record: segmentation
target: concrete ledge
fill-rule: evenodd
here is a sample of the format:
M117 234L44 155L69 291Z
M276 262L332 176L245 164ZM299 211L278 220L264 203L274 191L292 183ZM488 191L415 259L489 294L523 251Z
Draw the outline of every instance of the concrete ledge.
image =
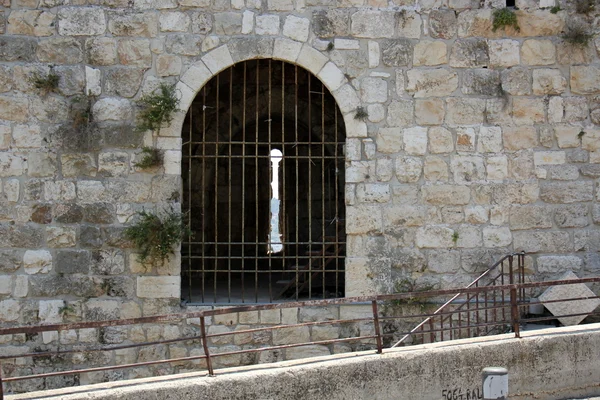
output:
M481 338L387 350L384 355L363 352L231 369L217 370L217 377L207 377L205 372L109 383L18 395L6 396L9 400L47 398L64 400L87 399L208 399L270 399L277 400L300 399L450 399L480 399L481 371L486 366L503 366L509 369L509 390L511 399L561 399L600 395L600 324L525 332L520 340L510 334Z

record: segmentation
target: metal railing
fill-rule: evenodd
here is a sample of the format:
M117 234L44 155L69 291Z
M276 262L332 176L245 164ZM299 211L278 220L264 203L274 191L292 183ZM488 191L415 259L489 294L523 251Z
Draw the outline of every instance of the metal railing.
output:
M2 384L25 380L120 369L205 359L209 376L216 374L212 362L215 358L246 353L253 353L311 345L323 345L346 342L368 340L374 343L377 353L382 354L384 338L399 335L410 335L428 338L430 342L477 336L493 327L510 327L516 337L520 337L520 327L522 323L548 321L563 317L598 314L599 312L573 314L557 316L527 317L525 310L530 304L518 295L528 289L553 286L600 282L600 277L580 279L525 283L517 283L488 286L473 286L459 290L461 295L467 295L469 306L463 304L453 309L446 307L431 314L391 316L380 315L380 305L394 301L405 301L435 299L441 296L457 296L457 289L392 294L274 304L252 305L130 319L2 328L0 335L17 334L29 334L77 329L124 326L128 325L179 321L188 318L200 318L200 334L172 339L124 345L72 349L5 355L0 357L0 361L26 357L45 357L75 353L99 352L188 341L200 341L204 354L192 356L148 361L126 364L60 371L21 376L0 377L0 399L3 399ZM372 315L364 318L330 320L298 323L208 334L206 327L206 318L232 313L292 308L356 304L371 304ZM207 340L216 337L321 325L332 325L356 322L373 324L374 334L316 341L276 345L211 354ZM387 320L397 320L422 317L428 321L438 319L425 330L422 323L417 331L382 333L381 324ZM497 319L489 320L472 318L469 326L456 324L460 314L469 313L473 315L486 313L496 309ZM551 302L577 301L600 298L593 296L556 300ZM508 299L492 298L492 293L509 293ZM479 296L489 301L476 303L474 299ZM497 312L507 308L507 313Z

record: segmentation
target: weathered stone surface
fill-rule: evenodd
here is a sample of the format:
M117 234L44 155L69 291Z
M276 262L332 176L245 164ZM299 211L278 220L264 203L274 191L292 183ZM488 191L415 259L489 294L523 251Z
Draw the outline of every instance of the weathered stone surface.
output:
M449 62L450 66L460 68L468 68L487 67L490 61L488 44L485 40L479 39L457 39L452 47Z
M540 198L549 203L572 203L593 200L593 186L592 182L586 181L582 181L580 182L560 182L542 183L540 187Z
M14 10L10 15L8 19L8 26L7 33L10 34L36 36L50 36L54 34L55 14L40 10Z
M447 63L448 58L447 53L447 44L441 41L432 41L424 40L417 43L414 47L413 62L413 66L434 66Z
M464 72L463 75L463 81L462 92L465 94L474 94L492 96L500 96L502 89L500 81L500 75L498 71L483 69L472 69Z
M600 91L600 68L593 66L573 66L570 68L571 72L570 84L572 92L580 94L598 94Z
M99 100L93 105L92 110L95 119L99 121L124 121L129 120L132 116L132 109L131 104L128 100L108 97Z
M540 302L554 315L558 317L559 321L566 326L578 324L586 318L586 315L581 315L570 317L560 317L561 315L582 314L593 312L600 304L600 299L593 299L569 301L565 302L556 301L556 300L564 299L594 297L595 295L585 284L581 283L580 284L553 286L549 288L543 293L539 297ZM579 278L573 272L569 271L559 278L562 280Z
M360 206L347 207L347 215L351 215L352 219L348 218L348 222L346 228L348 234L359 234L373 232L380 232L382 228L382 212L380 206L362 205Z
M488 41L490 62L490 65L496 67L511 67L519 64L520 62L519 42L515 40L501 39L503 40L492 40Z
M537 268L538 272L543 273L549 273L554 274L561 273L563 274L568 271L576 271L581 269L583 265L583 261L581 258L574 256L541 256L537 258Z
M451 97L447 99L446 123L453 125L469 125L481 123L484 121L484 115L486 104L479 99L473 98Z
M428 99L420 99L416 100L415 105L415 113L416 123L420 125L439 125L443 122L445 114L444 103L442 99L432 98Z
M567 82L558 69L533 69L533 93L537 95L554 94L559 94L565 91Z
M108 30L112 35L117 36L156 37L158 30L158 17L156 13L140 12L134 12L127 10L129 11L112 11L108 13L109 19L108 26Z
M113 38L99 37L86 40L85 45L87 60L91 65L111 65L115 64L117 59L116 42Z
M450 228L439 226L425 226L427 227L422 227L417 230L416 245L420 248L448 248L453 246L453 238L454 231Z
M357 37L376 38L386 38L394 36L395 24L395 13L371 10L366 10L364 11L358 11L351 16L351 33Z
M451 39L455 36L457 31L456 14L453 10L432 10L429 14L429 33L432 38Z
M0 61L6 61L10 62L14 61L29 62L35 61L36 55L37 43L35 39L10 36L6 36L2 35L0 38Z
M517 127L505 126L502 132L502 137L505 149L511 151L535 148L538 142L537 133L534 127Z
M230 12L223 13L218 13L214 14L214 25L215 33L222 35L232 35L241 33L242 23L242 16L240 13Z
M149 41L146 39L121 39L118 43L117 52L120 63L127 66L150 67L152 63L152 55L150 49Z
M541 123L545 122L545 104L543 98L529 98L519 97L513 99L513 122L517 125L532 125L536 123Z
M531 93L531 89L532 85L531 80L531 74L527 69L515 67L502 71L501 77L502 83L502 89L508 93L512 95L518 96L527 95Z
M187 56L192 56L199 55L201 51L202 38L197 35L185 34L170 34L166 36L165 44L165 48L169 53Z
M144 73L144 69L132 68L112 68L107 71L105 76L104 91L107 95L115 95L130 98L136 95L142 83Z
M554 219L559 227L567 228L571 228L584 227L589 225L589 210L587 205L568 205L556 208Z
M450 95L458 88L458 77L457 73L444 69L421 70L415 69L407 71L408 82L406 90L414 94L415 97L441 97Z
M401 100L397 101L393 101L388 105L387 121L388 125L392 127L404 127L408 125L412 125L413 121L414 105L411 100Z
M83 250L59 250L57 253L55 269L58 273L71 274L75 274L80 273L85 274L89 273L91 264L91 255L89 251Z
M546 231L542 232L514 232L514 249L516 250L534 253L539 252L568 252L573 250L573 244L569 236L568 232L560 231Z
M5 247L26 248L33 249L41 247L43 241L42 234L42 228L28 225L18 225L0 224L0 246Z
M438 205L465 205L469 203L471 197L470 190L467 186L443 185L432 185L422 187L423 193L423 199L428 203Z
M52 260L52 256L50 252L46 250L26 250L23 256L23 266L26 273L30 275L35 274L46 274L50 272L53 267Z
M513 230L536 229L552 228L552 214L550 210L547 206L514 206L510 208L510 226Z
M428 133L429 151L436 154L443 153L448 153L454 150L454 143L451 132L445 128L441 127L430 127Z
M427 149L427 129L420 127L416 127L412 128L408 128L403 130L404 149L407 154L414 155L424 155Z
M381 42L382 60L385 65L390 66L408 66L411 61L413 56L413 44L407 39L389 39Z
M558 14L554 14L539 10L532 11L518 10L516 12L519 24L520 31L520 35L524 37L547 36L557 36L564 30L565 24L564 19Z
M388 97L388 90L387 81L383 79L379 78L366 78L362 80L360 92L362 100L367 103L381 103L386 101Z
M420 158L404 156L396 158L395 165L396 176L398 180L403 183L412 183L416 182L420 179L422 172L423 162Z
M104 33L106 29L106 22L105 15L102 9L90 7L66 7L60 9L58 13L58 30L60 35L67 36L79 36L77 35L87 36L100 35Z
M348 36L350 29L350 20L348 11L343 9L330 9L326 10L318 10L313 12L313 21L315 34L320 37L329 37L342 36L340 37Z
M407 38L418 39L421 37L421 28L422 22L421 18L419 14L413 11L405 11L400 12L397 16L397 31L399 36Z
M525 41L524 41L521 47L521 59L524 64L531 65L550 65L555 63L556 59L556 50L554 44L549 40L544 40L530 39Z

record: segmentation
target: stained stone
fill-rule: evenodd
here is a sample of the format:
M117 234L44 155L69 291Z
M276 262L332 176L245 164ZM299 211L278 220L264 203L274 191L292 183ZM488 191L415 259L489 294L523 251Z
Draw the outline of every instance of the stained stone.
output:
M453 10L432 10L429 14L429 29L431 38L451 39L455 36L457 31L456 14Z
M600 304L600 299L591 299L570 301L560 302L555 300L575 298L595 297L595 295L584 283L579 284L565 285L559 285L550 287L543 293L539 297L540 302L555 316L557 316L559 321L565 326L576 325L585 319L587 315L582 315L570 317L559 317L562 315L579 314L592 313ZM578 278L572 271L568 271L558 279L562 280L578 279Z
M490 61L489 56L489 51L487 41L480 39L457 39L452 47L449 62L450 66L460 68L468 68L487 67Z
M31 62L35 61L36 55L37 43L34 39L15 36L6 36L2 35L0 38L0 61L6 61L11 62L16 61L27 62Z
M381 46L383 63L388 66L408 66L412 60L413 52L413 44L407 39L395 39L389 40L390 39L382 41Z
M105 94L110 95L115 95L130 98L136 95L142 83L144 73L144 69L132 68L126 68L121 67L109 69L105 72L104 89Z
M74 64L82 62L83 58L83 51L81 42L72 38L51 38L40 41L37 50L37 56L40 61L61 64Z
M342 36L340 37L348 36L350 28L348 11L343 9L330 9L326 10L313 11L313 22L315 34L320 37L326 38L331 37Z

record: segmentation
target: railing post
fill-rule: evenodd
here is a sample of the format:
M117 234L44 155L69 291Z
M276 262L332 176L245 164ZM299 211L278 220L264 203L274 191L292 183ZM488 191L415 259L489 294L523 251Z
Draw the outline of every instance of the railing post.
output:
M382 354L382 341L379 322L377 301L373 299L372 303L373 317L376 336L377 346L377 352L378 354Z
M4 400L3 384L2 377L2 366L0 363L0 400Z
M201 327L201 331L202 341L207 363L207 368L210 376L214 376L214 373L208 347L207 338L206 336L205 317L203 316L200 317Z
M515 338L520 338L519 314L518 308L517 289L513 286L510 290L511 313L512 319L511 317L513 329L515 333Z

